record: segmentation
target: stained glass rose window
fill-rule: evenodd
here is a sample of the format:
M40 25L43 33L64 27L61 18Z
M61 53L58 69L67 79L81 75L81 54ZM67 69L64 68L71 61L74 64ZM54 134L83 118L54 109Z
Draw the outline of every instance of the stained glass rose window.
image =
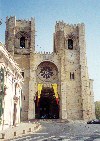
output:
M55 79L55 78L57 75L57 67L52 63L48 61L44 61L46 62L43 62L39 65L37 70L37 74L39 78L46 81L51 81L49 80Z

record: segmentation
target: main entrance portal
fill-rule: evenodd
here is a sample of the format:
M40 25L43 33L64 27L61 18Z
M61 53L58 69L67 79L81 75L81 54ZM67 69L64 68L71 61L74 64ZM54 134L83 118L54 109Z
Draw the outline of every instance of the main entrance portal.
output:
M43 88L41 92L41 95L39 99L38 100L38 95L36 96L35 105L35 115L36 117L34 118L43 119L58 119L59 117L59 103L57 98L56 100L55 94L53 88Z

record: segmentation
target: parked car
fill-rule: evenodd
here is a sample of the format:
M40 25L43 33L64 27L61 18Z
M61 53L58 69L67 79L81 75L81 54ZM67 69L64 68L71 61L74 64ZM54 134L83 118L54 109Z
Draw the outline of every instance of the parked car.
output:
M88 121L87 124L100 124L100 120L98 119L93 119L95 120Z

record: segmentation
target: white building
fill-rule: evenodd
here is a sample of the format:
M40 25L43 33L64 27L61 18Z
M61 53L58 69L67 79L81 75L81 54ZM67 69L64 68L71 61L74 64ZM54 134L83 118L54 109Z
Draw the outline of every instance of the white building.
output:
M2 44L0 42L0 108L1 124L1 128L2 130L7 127L20 123L21 104L21 100L22 86L22 81L23 79L21 74L21 70L11 56L6 50Z

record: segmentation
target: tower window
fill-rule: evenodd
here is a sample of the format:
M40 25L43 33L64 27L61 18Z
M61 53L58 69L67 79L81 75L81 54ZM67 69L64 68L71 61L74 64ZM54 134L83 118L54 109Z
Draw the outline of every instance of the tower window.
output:
M76 77L74 77L74 71L72 74L70 71L70 80L72 80Z
M68 39L68 49L73 49L73 40L72 39Z
M20 39L20 48L25 48L25 37L22 36Z

